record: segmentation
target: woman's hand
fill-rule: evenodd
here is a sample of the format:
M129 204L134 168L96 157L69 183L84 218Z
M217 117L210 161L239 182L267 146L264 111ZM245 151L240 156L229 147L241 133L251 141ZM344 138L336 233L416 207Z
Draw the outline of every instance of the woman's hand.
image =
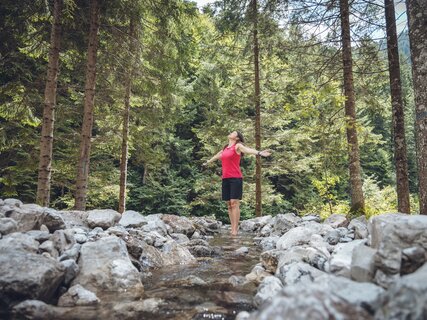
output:
M261 151L257 154L263 157L267 157L271 155L271 151L269 150L265 150Z

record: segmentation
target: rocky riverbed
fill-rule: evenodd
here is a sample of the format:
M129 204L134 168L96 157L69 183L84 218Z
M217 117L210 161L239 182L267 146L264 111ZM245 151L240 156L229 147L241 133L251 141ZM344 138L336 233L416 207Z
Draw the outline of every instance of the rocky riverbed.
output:
M363 217L348 221L343 215L333 215L323 222L316 216L299 217L290 213L252 219L241 222L241 234L235 238L230 237L226 226L213 219L160 214L144 216L134 211L126 211L122 216L113 210L69 211L58 211L33 204L24 204L16 199L0 200L0 319L7 319L267 319L427 319L427 216L385 214L366 221Z

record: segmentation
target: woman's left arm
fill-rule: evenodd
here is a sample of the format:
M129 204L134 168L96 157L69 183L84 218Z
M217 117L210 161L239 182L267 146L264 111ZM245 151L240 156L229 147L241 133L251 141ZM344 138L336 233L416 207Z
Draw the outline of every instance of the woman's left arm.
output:
M246 154L250 154L257 155L264 157L267 157L271 155L271 152L268 150L258 151L258 150L247 147L240 143L239 142L236 146L236 149Z

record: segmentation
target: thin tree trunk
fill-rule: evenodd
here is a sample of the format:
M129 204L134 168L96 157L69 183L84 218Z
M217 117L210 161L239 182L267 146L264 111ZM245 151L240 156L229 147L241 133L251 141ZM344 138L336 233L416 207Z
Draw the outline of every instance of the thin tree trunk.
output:
M48 68L44 97L43 120L40 145L40 150L38 174L37 199L36 201L39 205L48 206L50 201L51 172L52 159L53 137L56 101L57 79L59 70L59 57L61 34L61 16L63 0L54 0L52 30L50 40L50 44Z
M98 42L99 18L99 7L98 0L91 0L90 5L90 23L89 40L86 73L86 79L84 99L84 111L82 129L79 158L77 169L76 189L75 200L75 209L80 210L85 210L86 204L86 199L88 180L91 142L93 122L94 98L95 94L96 74L96 66Z
M387 37L388 57L389 67L390 87L392 103L392 115L394 142L394 151L396 175L396 181L398 204L398 211L404 213L410 213L409 186L407 155L407 150L405 134L404 117L404 110L402 96L400 69L395 13L393 0L385 0L385 10Z
M411 51L413 82L415 101L417 139L418 182L419 186L419 194L420 214L427 214L427 58L427 2L419 0L406 0L409 26L409 35Z
M258 32L258 15L257 0L252 0L253 28L253 46L254 62L255 102L255 142L257 150L261 150L261 125L260 102L260 86L259 63L259 55ZM256 160L256 209L255 207L256 216L262 216L262 201L261 178L261 157L257 155Z
M364 199L362 187L361 172L359 149L356 125L356 120L355 101L353 83L352 59L349 14L349 5L348 0L340 0L340 12L342 39L342 56L343 64L344 86L344 92L346 99L345 104L346 124L349 158L350 188L351 190L351 212L364 212Z
M128 160L128 146L129 124L130 102L131 88L132 78L134 63L130 63L128 67L125 83L125 94L123 116L122 141L121 151L120 172L120 182L119 201L119 205L118 212L122 214L125 210L126 202L127 168ZM129 48L130 56L129 61L134 61L133 55L135 55L135 24L133 16L130 21L129 32Z

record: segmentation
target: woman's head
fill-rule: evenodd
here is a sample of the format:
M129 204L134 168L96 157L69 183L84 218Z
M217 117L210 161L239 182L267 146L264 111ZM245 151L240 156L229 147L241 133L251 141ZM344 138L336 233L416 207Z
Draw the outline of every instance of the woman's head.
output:
M241 132L237 131L232 131L234 132L231 132L228 136L229 139L236 140L236 142L239 142L244 143L244 138Z

